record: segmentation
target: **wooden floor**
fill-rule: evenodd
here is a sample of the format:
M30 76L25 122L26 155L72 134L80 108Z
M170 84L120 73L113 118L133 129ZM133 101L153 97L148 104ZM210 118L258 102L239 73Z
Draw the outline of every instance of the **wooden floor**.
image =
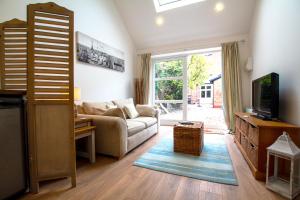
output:
M203 199L212 200L216 199L229 200L265 200L284 199L273 192L266 189L263 182L256 181L253 177L244 159L233 142L232 136L226 135L226 141L233 163L238 180L239 186L233 186L220 184L159 172L138 167L131 165L139 156L156 143L166 134L172 134L172 127L161 127L160 133L152 138L120 160L116 160L112 158L103 156L97 156L97 162L94 164L90 164L85 160L78 161L77 172L77 187L70 189L70 181L66 179L41 184L40 193L36 195L28 194L21 199L51 199L74 200L100 200L104 199L109 200L167 200L171 199L182 200L197 200Z

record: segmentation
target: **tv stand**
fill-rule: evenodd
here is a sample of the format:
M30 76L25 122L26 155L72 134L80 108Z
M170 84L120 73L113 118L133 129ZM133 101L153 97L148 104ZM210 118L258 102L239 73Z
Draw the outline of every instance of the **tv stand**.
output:
M294 126L294 125L278 121L270 121L262 120L256 117L252 116L248 113L235 113L235 143L247 162L251 170L254 177L259 180L265 181L266 166L267 160L267 152L266 148L275 142L280 135L285 131L288 133L296 145L300 146L300 127ZM288 167L283 168L282 174L288 174ZM274 166L270 164L270 168Z

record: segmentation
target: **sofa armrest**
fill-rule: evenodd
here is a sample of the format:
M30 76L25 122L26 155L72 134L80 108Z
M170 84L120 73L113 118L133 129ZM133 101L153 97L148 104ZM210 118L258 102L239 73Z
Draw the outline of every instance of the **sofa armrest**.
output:
M119 117L106 116L98 115L90 115L80 114L79 117L89 117L93 119L93 125L96 126L95 141L96 148L96 152L117 157L119 158L125 155L127 151L127 125L125 120Z

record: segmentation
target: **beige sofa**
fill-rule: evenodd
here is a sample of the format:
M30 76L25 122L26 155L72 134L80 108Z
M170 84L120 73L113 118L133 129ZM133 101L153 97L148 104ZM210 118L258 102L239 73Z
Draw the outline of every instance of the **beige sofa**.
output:
M139 113L139 117L132 119L124 118L112 116L106 116L99 114L95 115L92 111L89 110L91 106L95 105L94 106L101 110L101 109L105 110L108 107L112 107L116 106L119 108L123 109L123 106L128 103L133 103L133 99L127 99L123 100L117 100L109 102L95 103L88 102L83 102L82 106L78 108L79 115L77 116L84 117L90 117L93 119L93 123L96 127L95 140L96 152L102 154L108 155L116 157L121 158L127 153L154 135L159 132L159 122L160 110L150 107L148 109L152 109L153 116L143 116L143 112ZM87 103L89 106L87 109Z

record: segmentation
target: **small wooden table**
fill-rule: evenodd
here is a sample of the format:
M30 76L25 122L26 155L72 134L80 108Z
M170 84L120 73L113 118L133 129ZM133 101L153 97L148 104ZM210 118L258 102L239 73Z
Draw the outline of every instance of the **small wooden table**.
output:
M75 140L77 140L86 137L88 138L88 152L77 152L84 157L88 157L91 163L95 163L95 131L96 127L94 126L92 126L92 119L90 118L81 118L77 117L79 118L75 118ZM88 154L88 156L85 155Z
M177 152L190 154L198 156L201 154L204 142L204 137L203 139L204 133L204 124L201 122L196 122L192 125L183 125L179 123L174 126L174 152Z

